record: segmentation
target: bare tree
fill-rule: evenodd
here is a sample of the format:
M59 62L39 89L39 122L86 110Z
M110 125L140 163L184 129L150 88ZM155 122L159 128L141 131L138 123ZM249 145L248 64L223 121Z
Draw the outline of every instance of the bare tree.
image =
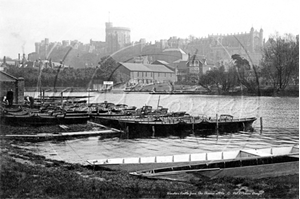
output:
M263 50L263 58L262 62L263 68L263 74L266 79L270 80L273 86L275 92L279 92L284 90L290 83L292 77L298 77L299 67L299 36L295 37L291 34L287 34L283 37L277 34L269 39L265 46Z

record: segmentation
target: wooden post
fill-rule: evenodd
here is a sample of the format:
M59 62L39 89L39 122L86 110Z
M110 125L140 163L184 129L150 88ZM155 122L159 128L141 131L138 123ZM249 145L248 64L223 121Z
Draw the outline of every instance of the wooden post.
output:
M129 139L129 126L127 126L126 129L127 139Z
M39 96L41 97L39 97L41 101L42 99L42 88L39 88L38 93L39 91Z
M63 105L63 90L61 93L61 105Z
M89 108L90 100L90 90L88 90L88 106Z
M260 132L262 135L263 127L263 121L261 116L260 118L260 125L261 127Z
M193 116L193 121L191 118L192 124L192 131L194 135L195 133L194 128L195 122L195 118Z
M157 105L157 109L158 109L160 101L160 94L159 97Z
M42 102L44 105L45 94L45 90L43 90L42 93Z
M219 131L219 127L218 118L218 114L216 114L216 127L217 139L218 141Z
M152 126L152 138L156 137L155 136L155 126Z

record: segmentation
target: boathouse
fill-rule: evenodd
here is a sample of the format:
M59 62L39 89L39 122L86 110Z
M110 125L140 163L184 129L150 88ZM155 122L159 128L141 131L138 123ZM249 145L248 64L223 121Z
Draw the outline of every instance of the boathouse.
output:
M175 72L163 65L153 64L133 63L124 63L120 62L121 65L118 70L122 74L124 79L123 81L135 83L149 84L150 83L172 82L176 82L176 77Z
M2 100L2 97L6 96L7 92L7 91L12 90L14 94L13 104L22 104L24 101L24 78L21 77L17 78L13 76L2 71L0 71L0 96Z

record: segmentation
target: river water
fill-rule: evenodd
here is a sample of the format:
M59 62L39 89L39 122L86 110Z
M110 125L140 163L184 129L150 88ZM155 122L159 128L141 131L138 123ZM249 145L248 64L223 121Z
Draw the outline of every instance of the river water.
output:
M94 92L84 93L68 93L63 95L78 96L91 96L88 100L89 103L93 103L106 101L114 103L122 103L133 106L141 107L148 104L154 108L160 105L169 109L169 111L185 111L192 115L205 115L208 117L216 117L216 114L229 114L234 116L234 118L253 117L259 118L253 124L255 132L243 132L221 135L211 135L207 137L198 137L192 136L181 139L176 137L143 139L135 139L131 140L115 138L100 140L96 137L92 137L58 142L24 143L23 146L31 150L35 153L52 159L61 160L73 163L82 163L89 159L117 158L155 156L168 155L187 154L218 151L224 151L248 148L261 148L277 146L290 146L299 144L299 98L289 97L260 97L238 96L198 95L153 95L145 93L98 93ZM262 117L263 130L261 131L260 117ZM37 93L26 93L30 95L37 97ZM54 95L52 92L45 95Z

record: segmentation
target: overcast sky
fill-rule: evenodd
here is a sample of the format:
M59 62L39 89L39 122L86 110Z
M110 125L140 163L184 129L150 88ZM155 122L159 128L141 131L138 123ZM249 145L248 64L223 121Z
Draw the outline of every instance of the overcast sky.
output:
M138 41L144 37L148 42L163 39L167 39L172 36L176 36L182 38L186 38L190 35L197 37L205 37L209 34L227 34L245 32L249 32L252 26L256 31L263 27L265 39L277 31L281 34L288 33L299 34L299 0L104 0L0 0L0 59L4 56L8 56L15 59L19 53L30 53L34 51L34 43L49 37L50 42L66 40L78 40L84 43L88 43L90 39L98 41L105 41L105 22L109 21L113 23L113 26L122 27L127 27L131 29L131 41Z

